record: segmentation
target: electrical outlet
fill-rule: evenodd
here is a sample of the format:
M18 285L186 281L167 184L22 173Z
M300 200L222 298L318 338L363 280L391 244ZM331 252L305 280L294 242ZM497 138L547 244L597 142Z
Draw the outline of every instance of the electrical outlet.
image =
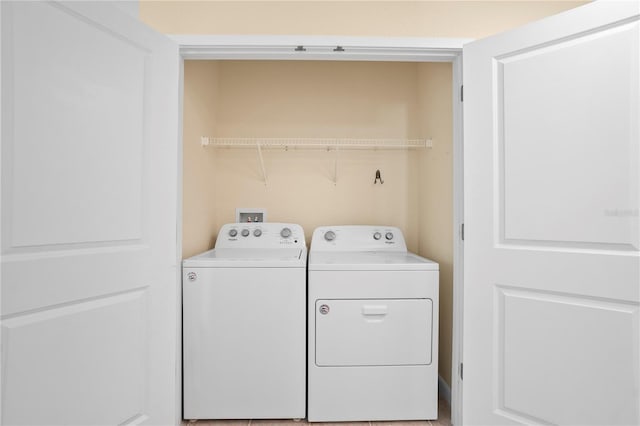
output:
M241 223L266 222L267 218L266 209L262 208L236 208L236 222Z

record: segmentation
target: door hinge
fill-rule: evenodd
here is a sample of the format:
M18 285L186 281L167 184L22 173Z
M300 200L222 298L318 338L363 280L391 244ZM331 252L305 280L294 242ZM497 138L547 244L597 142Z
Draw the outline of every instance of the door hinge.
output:
M464 100L464 87L465 86L461 85L460 92L460 99L462 103Z
M461 224L461 229L460 233L461 237L461 240L464 241L464 232L465 230L464 223Z
M463 380L463 363L460 363L459 369L460 379Z

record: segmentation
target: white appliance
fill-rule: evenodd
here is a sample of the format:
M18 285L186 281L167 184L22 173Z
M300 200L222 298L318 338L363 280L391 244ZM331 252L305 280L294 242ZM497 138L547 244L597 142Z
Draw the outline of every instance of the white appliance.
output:
M308 268L308 420L312 422L329 421L412 420L437 419L439 264L408 252L402 232L398 228L381 226L332 226L316 228L312 237Z
M184 419L220 419L305 418L306 300L306 268L307 252L303 230L299 225L279 223L236 223L222 225L214 249L185 260L183 264Z

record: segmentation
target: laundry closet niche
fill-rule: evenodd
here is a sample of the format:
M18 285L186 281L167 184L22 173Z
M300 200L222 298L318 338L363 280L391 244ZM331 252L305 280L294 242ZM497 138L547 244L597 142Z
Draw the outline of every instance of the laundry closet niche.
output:
M403 230L409 250L440 263L440 375L450 384L451 361L453 230L453 157L452 64L447 63L341 61L237 61L187 60L184 65L183 169L183 259L212 248L220 225L235 221L235 208L240 207L266 208L268 221L298 223L303 226L308 242L316 226L339 224L393 225ZM286 148L266 148L261 151L266 178L265 182L257 148L201 146L201 137L218 138L325 138L348 139L431 139L432 147L401 149L370 148L366 149ZM383 183L374 183L376 170L380 170Z

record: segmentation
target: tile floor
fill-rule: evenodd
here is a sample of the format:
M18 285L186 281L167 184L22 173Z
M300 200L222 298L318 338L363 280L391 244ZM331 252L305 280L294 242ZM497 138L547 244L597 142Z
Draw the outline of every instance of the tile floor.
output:
M332 423L309 423L305 421L296 422L292 420L273 420L201 420L194 422L183 421L182 426L249 426L253 425L268 426L325 426ZM386 422L354 422L334 423L338 426L451 426L450 419L451 417L449 404L444 399L439 399L439 417L437 420L425 421L408 421Z

